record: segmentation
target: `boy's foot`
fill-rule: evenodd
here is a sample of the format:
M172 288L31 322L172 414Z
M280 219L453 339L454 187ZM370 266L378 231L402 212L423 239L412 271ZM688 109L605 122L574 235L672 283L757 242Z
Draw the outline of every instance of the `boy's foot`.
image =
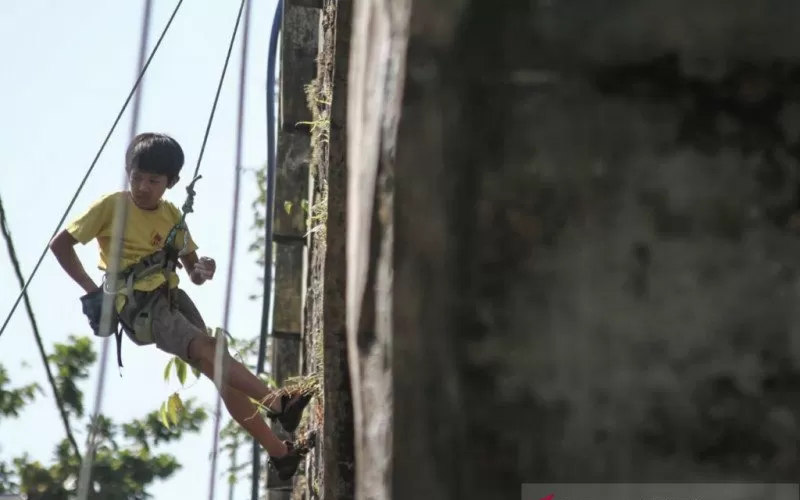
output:
M295 474L300 463L309 450L308 447L297 445L289 441L284 441L288 450L286 454L280 457L269 457L269 463L276 471L280 480L288 480Z
M277 419L285 431L292 434L297 428L300 422L302 414L312 397L311 393L306 393L293 397L286 394L281 395L281 410L277 412L270 410L267 411L267 417L273 420Z

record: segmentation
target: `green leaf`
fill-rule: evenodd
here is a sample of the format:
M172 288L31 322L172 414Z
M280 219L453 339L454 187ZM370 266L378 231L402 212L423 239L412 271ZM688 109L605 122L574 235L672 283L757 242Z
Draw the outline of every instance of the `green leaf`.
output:
M284 209L287 215L291 215L292 208L293 206L292 202L287 200L288 201L284 201Z
M167 416L167 402L165 401L164 403L163 401L159 411L159 417L162 424L168 429L170 428L170 424L168 419Z
M172 424L177 424L180 416L183 410L183 405L179 395L177 393L173 393L169 398L167 404L167 410L169 419Z
M187 372L187 364L181 359L176 357L174 360L176 368L177 375L181 385L184 385L185 383Z
M170 370L173 364L174 364L175 358L172 358L167 364L164 371L164 379L166 382L169 378Z

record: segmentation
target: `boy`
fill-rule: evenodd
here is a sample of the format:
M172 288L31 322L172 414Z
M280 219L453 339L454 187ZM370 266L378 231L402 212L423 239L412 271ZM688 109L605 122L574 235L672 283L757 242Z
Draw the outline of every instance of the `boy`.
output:
M141 345L153 343L162 351L181 357L213 381L216 341L208 335L202 318L188 295L177 287L178 279L173 267L165 267L171 261L163 248L170 231L181 218L181 213L174 205L162 198L165 191L177 184L184 159L182 148L175 140L165 134L145 133L135 137L128 148L125 159L130 189L104 196L57 235L50 243L50 248L63 269L87 294L80 299L96 335L105 333L97 331L104 292L86 272L75 252L74 245L97 239L100 251L100 268L107 271L111 254L111 228L117 201L128 204L127 220L121 251L120 273L115 298L115 308L119 321L134 342ZM294 432L310 396L280 397L225 351L226 377L220 393L230 415L268 451L271 463L282 479L287 479L295 473L304 451L278 439L258 414L256 407L249 398L263 402L269 409L268 416L279 420L286 432ZM179 258L192 282L199 286L214 277L216 263L209 257L197 257L197 247L187 231L179 230L173 246L180 251Z

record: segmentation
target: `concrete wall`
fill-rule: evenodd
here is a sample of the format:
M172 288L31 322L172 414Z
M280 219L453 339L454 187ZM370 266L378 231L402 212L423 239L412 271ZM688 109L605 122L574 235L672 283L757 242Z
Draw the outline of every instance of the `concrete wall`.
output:
M790 1L627 1L573 0L488 2L459 0L412 3L407 59L403 59L405 20L398 2L355 1L353 65L350 116L351 189L348 300L354 378L367 385L356 398L357 456L371 459L357 466L367 484L363 498L387 498L389 493L370 486L382 477L395 498L514 498L523 481L575 481L731 479L790 479L797 466L798 403L792 395L800 386L798 327L798 242L791 228L798 201L800 36L795 27L800 4ZM369 65L373 77L357 72Z
M392 437L395 409L392 394L393 375L392 330L392 300L394 193L393 185L396 136L403 82L410 0L366 1L354 1L348 97L347 293L347 322L348 350L354 411L356 471L356 498L389 498L391 493Z

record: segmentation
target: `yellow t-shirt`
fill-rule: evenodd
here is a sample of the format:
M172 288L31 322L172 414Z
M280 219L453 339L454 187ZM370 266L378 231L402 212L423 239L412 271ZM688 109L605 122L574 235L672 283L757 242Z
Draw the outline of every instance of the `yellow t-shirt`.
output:
M120 269L124 269L162 248L169 232L180 219L181 213L177 207L168 201L160 200L158 208L151 210L140 209L132 201L128 192L117 192L103 197L90 206L88 210L68 225L66 229L79 243L85 244L92 240L97 239L100 251L99 269L105 270L108 268L111 250L112 226L117 202L121 197L127 205L127 219L123 241ZM157 272L136 282L134 286L135 290L151 291L163 284L165 280L162 273ZM189 238L186 253L190 253L196 250L197 246L187 231L179 231L175 240L175 247L182 250L185 236ZM173 272L170 277L170 288L178 285L178 276Z

